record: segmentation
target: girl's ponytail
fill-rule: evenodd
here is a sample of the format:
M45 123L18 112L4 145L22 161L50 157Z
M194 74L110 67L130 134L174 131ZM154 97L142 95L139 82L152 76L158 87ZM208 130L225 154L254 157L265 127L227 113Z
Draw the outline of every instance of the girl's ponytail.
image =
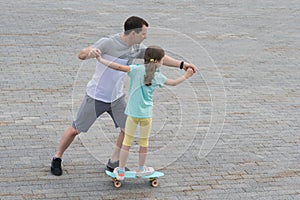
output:
M157 46L151 46L146 49L144 57L144 61L146 72L145 76L144 77L144 83L146 86L150 86L152 85L152 81L154 77L156 69L160 66L159 65L157 62L161 61L165 54L163 49Z
M157 66L157 62L156 64L153 60L152 62L150 61L149 63L145 64L146 73L144 77L144 84L147 86L151 86L152 84L152 80L154 77Z

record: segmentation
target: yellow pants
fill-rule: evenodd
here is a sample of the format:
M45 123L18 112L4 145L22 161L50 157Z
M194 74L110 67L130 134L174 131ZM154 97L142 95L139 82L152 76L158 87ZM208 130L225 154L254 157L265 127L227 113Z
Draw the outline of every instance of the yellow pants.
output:
M152 125L152 118L136 118L128 116L126 121L125 130L125 137L123 141L123 145L130 146L131 146L134 136L138 124L140 124L140 146L143 147L148 147L149 143L149 138Z

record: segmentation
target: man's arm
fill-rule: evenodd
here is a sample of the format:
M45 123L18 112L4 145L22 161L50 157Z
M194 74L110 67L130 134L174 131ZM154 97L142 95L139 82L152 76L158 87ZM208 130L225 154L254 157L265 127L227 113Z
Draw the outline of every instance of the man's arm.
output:
M182 61L177 60L167 55L164 56L163 65L164 65L172 67L177 67L179 68L181 64ZM192 68L194 72L194 73L198 70L196 66L192 64L185 62L184 61L183 68L185 71L189 68Z
M95 58L101 55L101 51L99 49L95 48L94 48L91 46L88 47L83 49L79 52L78 57L79 59L84 60L91 58Z

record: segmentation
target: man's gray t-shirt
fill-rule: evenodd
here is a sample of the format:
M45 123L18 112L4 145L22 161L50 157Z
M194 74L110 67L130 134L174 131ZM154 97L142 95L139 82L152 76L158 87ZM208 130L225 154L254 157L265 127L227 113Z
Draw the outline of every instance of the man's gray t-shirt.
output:
M113 102L125 94L123 92L124 81L126 74L125 72L118 71L111 69L100 63L96 60L96 69L94 74L92 78L87 85L87 95L97 100L109 103ZM120 33L112 36L99 39L92 47L100 49L103 58L125 65L129 65L137 58L143 58L146 47L142 44L132 45L134 46L129 46L121 40Z

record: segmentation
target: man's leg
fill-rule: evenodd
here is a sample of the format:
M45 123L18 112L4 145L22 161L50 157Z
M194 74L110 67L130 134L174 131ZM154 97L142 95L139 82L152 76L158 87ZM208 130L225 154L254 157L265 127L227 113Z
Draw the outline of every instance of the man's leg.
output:
M86 95L80 107L76 118L73 122L73 125L67 128L63 134L60 141L57 151L54 158L52 160L51 166L51 170L52 174L59 176L62 175L62 169L61 165L62 159L61 159L65 151L70 145L76 136L77 135L81 132L87 132L89 128L90 128L97 118L99 116L109 108L109 104L100 102L97 102L97 107L95 106L96 101L90 97Z
M63 154L65 151L70 145L73 141L74 139L79 133L76 129L71 126L67 128L63 134L60 141L57 152L56 151L55 157L60 158L62 158Z
M60 141L57 152L56 152L55 156L52 160L51 165L51 173L54 175L58 176L62 175L62 165L61 167L62 158L63 154L68 147L69 147L73 140L74 140L75 136L79 134L79 132L71 126L67 128L63 134Z
M122 129L121 130L118 137L113 151L111 157L111 159L109 159L107 165L106 165L108 170L113 171L114 169L115 168L119 166L119 161L120 153L123 141L125 136L125 132L124 130L127 117L125 113L126 104L125 100L125 96L123 96L118 99L111 104L111 109L108 113L112 118L114 122L116 127L120 127ZM125 169L128 170L130 169Z
M115 162L119 160L121 147L122 147L122 143L124 139L125 134L124 129L121 129L121 130L117 139L116 145L112 154L111 158L111 162Z

